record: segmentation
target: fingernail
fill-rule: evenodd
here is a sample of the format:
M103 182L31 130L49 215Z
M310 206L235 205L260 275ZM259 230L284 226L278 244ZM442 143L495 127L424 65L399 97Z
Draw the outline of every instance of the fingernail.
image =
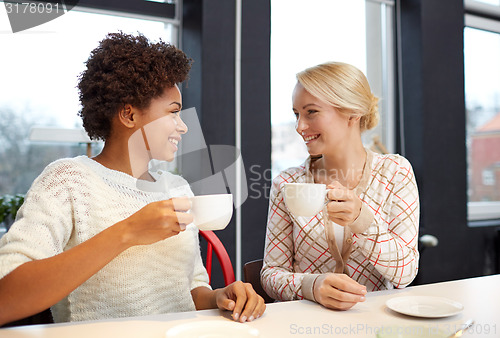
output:
M361 299L361 301L365 301L365 297L360 297Z
M237 314L236 312L234 315L233 313L233 318L234 320L238 320L239 316L238 312Z
M252 316L248 318L248 322L249 320L250 322L254 320L255 318Z
M241 322L246 322L247 318L246 316L242 316L240 319Z

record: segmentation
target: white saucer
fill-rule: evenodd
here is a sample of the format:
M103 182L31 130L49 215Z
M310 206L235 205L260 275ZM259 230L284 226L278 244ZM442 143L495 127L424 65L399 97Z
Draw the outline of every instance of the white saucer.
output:
M200 321L181 324L170 328L166 333L166 338L190 338L194 337L205 338L233 337L244 338L251 338L260 336L259 330L244 323L240 323L228 321L222 321L219 320L215 321Z
M394 311L403 314L417 317L432 318L440 318L455 315L463 310L463 305L456 301L444 297L424 296L406 296L402 297L397 297L389 299L386 303L387 307Z

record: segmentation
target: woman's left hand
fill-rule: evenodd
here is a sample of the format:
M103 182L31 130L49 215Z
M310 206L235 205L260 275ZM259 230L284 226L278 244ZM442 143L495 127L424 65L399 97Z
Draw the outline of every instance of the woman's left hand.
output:
M354 190L349 189L337 181L335 181L330 185L328 185L329 190L327 196L330 201L327 204L327 211L330 220L342 226L346 226L351 224L356 220L359 215L361 210L362 202L356 194Z
M264 313L266 306L262 297L257 294L249 283L244 283L240 281L237 281L221 289L216 290L219 291L216 296L216 301L218 309L233 311L232 317L236 321L244 322L253 320L260 317Z

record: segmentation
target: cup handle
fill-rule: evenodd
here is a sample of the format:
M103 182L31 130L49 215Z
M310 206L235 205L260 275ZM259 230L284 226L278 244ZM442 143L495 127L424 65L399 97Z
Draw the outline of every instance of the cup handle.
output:
M329 200L327 201L333 201L329 199L328 198L328 192L332 190L332 188L326 188L325 191L325 198Z
M328 192L333 189L329 188L326 188L328 189L325 189L325 202L324 202L322 210L326 207L328 203L332 201L328 197Z

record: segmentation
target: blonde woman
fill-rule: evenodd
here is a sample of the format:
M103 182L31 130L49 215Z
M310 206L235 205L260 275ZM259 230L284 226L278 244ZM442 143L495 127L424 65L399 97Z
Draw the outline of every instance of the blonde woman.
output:
M375 127L379 119L378 100L372 93L365 75L353 65L337 62L331 62L309 68L297 74L297 82L293 94L293 112L296 117L296 130L303 138L310 156L302 165L284 170L272 182L263 269L261 275L264 288L269 295L278 300L310 299L328 308L346 310L365 299L365 294L369 291L406 287L417 275L419 255L417 250L419 215L419 202L417 186L411 165L404 157L395 154L383 155L375 153L364 147L361 138L363 132ZM289 212L283 200L283 183L324 183L331 189L328 193L325 209L313 217L298 217Z

